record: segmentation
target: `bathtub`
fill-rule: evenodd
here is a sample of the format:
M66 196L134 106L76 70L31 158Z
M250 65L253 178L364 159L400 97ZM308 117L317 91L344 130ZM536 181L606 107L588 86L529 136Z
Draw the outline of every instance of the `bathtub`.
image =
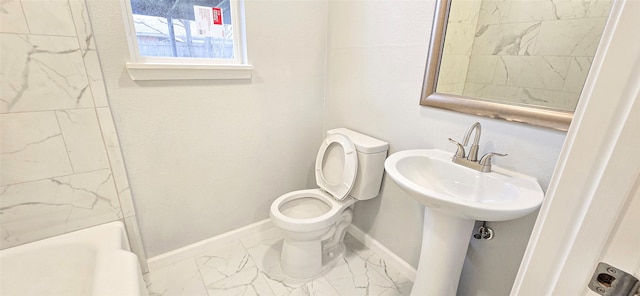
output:
M61 295L68 296L77 295L110 296L119 295L126 296L130 295L143 296L148 295L140 270L136 255L131 253L123 224L119 222L113 222L34 242L0 251L0 295L4 296L43 295Z

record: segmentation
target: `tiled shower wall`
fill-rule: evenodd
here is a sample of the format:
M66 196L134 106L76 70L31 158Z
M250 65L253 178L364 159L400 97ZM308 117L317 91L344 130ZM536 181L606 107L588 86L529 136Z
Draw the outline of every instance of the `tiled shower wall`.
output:
M459 95L463 95L472 49L474 41L481 1L452 1L447 22L446 35L446 41L443 48L441 64L436 92Z
M466 96L503 99L519 103L547 106L565 110L574 110L607 20L612 0L555 0L551 1L523 0L483 0L481 7L463 94Z
M1 231L0 248L5 248L116 220L125 221L133 250L144 260L143 248L138 234L134 207L106 93L91 28L84 0L16 0L0 2L0 55L1 59L0 122L1 126L0 163L0 219Z
M550 1L528 0L454 0L451 7L437 91L452 94L518 103L546 106L566 110L574 110L607 20L612 0L554 0Z

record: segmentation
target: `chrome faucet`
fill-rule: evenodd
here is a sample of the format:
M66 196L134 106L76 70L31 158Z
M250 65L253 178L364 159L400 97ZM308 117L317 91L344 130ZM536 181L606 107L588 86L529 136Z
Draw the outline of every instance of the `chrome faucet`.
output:
M457 150L452 159L453 162L482 172L491 172L491 158L494 156L507 156L507 154L503 154L492 152L486 154L478 161L479 140L481 135L481 126L479 122L476 122L466 131L462 144L450 138L448 140L457 145ZM469 151L468 157L465 152L465 148L468 144L471 134L475 130L474 139Z
M470 161L477 161L478 147L479 141L481 134L481 126L479 122L475 122L467 131L464 137L462 145L465 146L467 145L471 134L471 132L475 131L473 143L469 151L469 156L468 154L467 159Z

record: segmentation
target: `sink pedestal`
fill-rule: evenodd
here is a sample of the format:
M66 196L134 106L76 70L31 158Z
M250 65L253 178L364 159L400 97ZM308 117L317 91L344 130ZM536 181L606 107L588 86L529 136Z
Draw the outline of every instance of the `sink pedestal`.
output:
M429 207L425 207L422 244L420 258L415 281L410 296L434 295L443 296L455 296L469 243L472 232L475 224L475 220L463 219L435 211Z
M475 221L504 221L520 218L534 211L541 205L544 194L540 186L534 178L494 166L491 172L480 172L452 162L452 153L436 149L416 149L397 152L388 157L385 162L385 170L389 177L414 199L425 206L425 212L421 256L411 296L455 296Z

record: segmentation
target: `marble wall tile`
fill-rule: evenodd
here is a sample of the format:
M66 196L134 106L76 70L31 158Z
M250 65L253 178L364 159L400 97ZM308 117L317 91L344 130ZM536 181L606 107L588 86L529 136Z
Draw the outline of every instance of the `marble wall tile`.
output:
M52 178L30 182L4 186L0 188L0 224L2 224L2 234L1 247L5 248L71 231L120 219L121 215L117 195L110 170L106 169L92 172Z
M519 102L526 104L542 106L563 110L574 111L579 98L580 92L570 92L542 89L522 88L519 97Z
M56 114L65 142L69 158L75 173L95 170L109 168L109 163L102 138L95 109L58 110Z
M120 199L124 216L129 217L135 215L134 208L124 163L116 131L111 114L110 108L106 107L96 108L98 118L109 160Z
M2 190L0 218L3 228L0 249L55 235L120 219L125 223L133 251L138 255L143 271L147 271L146 258L136 219L132 196L110 111L93 33L84 0L0 0L0 128L0 185Z
M69 2L76 28L78 40L85 66L87 76L90 84L95 106L100 107L108 106L107 94L101 69L99 62L98 55L91 25L85 3L83 0L69 0Z
M25 34L29 33L29 29L27 25L20 0L6 0L0 2L0 32L11 33Z
M446 35L446 40L444 45L443 54L446 55L470 55L473 45L475 32L475 25L462 24L456 23L451 23L447 26Z
M472 52L473 55L529 55L533 50L536 45L536 39L540 30L541 22L527 22L525 23L495 24L479 26L476 32L476 37L474 41Z
M100 124L100 128L109 160L110 166L113 173L116 188L120 202L122 214L125 218L124 221L129 237L129 241L133 252L137 254L143 273L148 271L148 267L146 261L146 256L139 228L136 219L136 215L133 198L129 184L123 159L115 127L110 108L105 107L95 109Z
M450 84L438 83L437 85L436 92L441 93L451 94L458 95L462 95L464 90L465 83L461 82L459 83L454 83Z
M479 16L477 24L479 27L491 24L497 24L505 22L508 18L509 13L511 5L511 0L483 0L479 11Z
M438 75L438 82L443 84L464 83L466 76L467 68L469 64L469 55L443 55L440 68Z
M600 39L611 4L611 0L488 0L482 1L479 18L463 94L498 100L500 95L506 95L503 100L516 103L547 104L553 108L569 108L574 105L582 88L592 59ZM553 102L554 98L558 98L559 102ZM492 95L491 91L499 92Z
M560 18L556 14L556 10L554 4L549 1L512 1L508 15L506 19L506 23L530 22L534 22L552 20L556 20Z
M450 8L448 22L449 24L454 23L466 24L476 26L478 19L479 12L482 1L472 0L461 0L457 1L453 1Z
M30 29L30 34L65 36L76 36L76 32L68 1L66 0L21 0L25 16Z
M572 19L592 17L604 17L608 16L612 5L612 0L552 0L552 2L555 7L556 13L560 19Z
M501 56L496 67L494 79L494 83L504 85L544 89L561 90L564 84L572 58L568 57L542 56Z
M606 18L583 18L585 19L563 20L542 22L536 47L531 54L538 55L563 56L586 56L590 57L594 56L607 20Z
M471 97L482 98L493 100L512 102L517 102L520 95L520 88L513 86L508 86L493 84L466 83L463 95Z
M487 84L493 82L494 76L495 71L498 60L498 56L492 55L473 55L470 59L469 66L466 79L466 82L475 83L483 83Z
M439 83L437 87L437 91L451 94L462 94L466 76L464 73L468 66L469 57L472 49L481 1L476 1L462 0L460 1L454 1L451 6L446 31L446 38L443 47L443 59L439 74Z
M573 57L573 58L569 67L566 79L562 90L572 92L580 92L582 90L592 63L593 57Z
M73 173L66 151L65 143L54 112L49 111L45 112L37 112L6 114L0 114L0 168L0 185L5 185L42 179L54 176L67 175Z
M0 96L0 113L10 112L46 110L93 107L94 105L85 70L79 46L76 37L66 37L31 35L0 34L0 48L1 70L0 85L3 90Z

